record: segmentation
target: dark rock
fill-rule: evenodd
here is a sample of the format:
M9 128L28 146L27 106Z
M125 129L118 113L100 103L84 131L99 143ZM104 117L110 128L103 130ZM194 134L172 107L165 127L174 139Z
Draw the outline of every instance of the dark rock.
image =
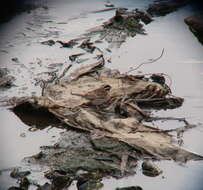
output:
M189 28L198 39L200 42L201 43L203 44L203 15L196 15L188 17L184 20L185 22L189 27Z
M143 189L139 186L130 186L128 187L116 188L116 190L141 190Z
M78 179L81 178L79 179L84 179L91 180L89 179L96 180L100 180L105 176L102 174L103 173L98 170L94 170L96 171L87 172L89 173L84 173L80 174Z
M58 171L54 170L56 171L50 171L45 174L45 177L51 180L52 182L52 189L59 190L64 188L65 186L66 188L69 187L72 182L72 180L68 175L67 177L66 172L62 172Z
M8 188L8 190L23 190L23 189L19 187L13 187L15 186Z
M19 168L14 168L12 172L10 174L11 177L14 178L22 178L29 175L30 174L32 173L29 171L20 171Z
M61 47L68 48L72 48L76 45L78 44L76 40L71 40L67 42L62 41L58 40L59 41L55 41L61 44L63 46Z
M155 16L165 16L165 15L175 11L179 8L183 6L184 6L192 0L169 0L167 1L162 2L151 4L150 4L147 10L148 13Z
M79 178L77 182L77 189L80 190L98 190L102 188L103 186L103 185L100 180L94 180L90 179L90 180L83 178Z
M118 10L117 8L114 19L116 22L120 22L124 20L124 15L126 15L127 11L127 9L125 8L119 8Z
M53 186L55 190L59 190L64 188L65 187L69 187L72 181L68 176L55 176L52 181L52 186Z
M55 41L53 40L49 40L41 42L41 44L51 46L55 45Z
M142 173L147 176L151 177L155 177L161 174L162 172L162 170L161 170L154 164L148 161L144 161L142 164Z
M128 9L126 8L119 8L117 9L115 14L117 15L115 16L122 16L122 15L127 13Z
M30 183L28 179L26 178L28 177L20 177L22 178L18 178L19 187L14 187L14 186L9 188L8 190L28 190Z
M52 190L51 184L47 183L45 183L45 184L37 188L36 190Z
M138 15L138 16L142 22L145 22L143 23L148 24L152 22L153 20L151 16L145 12L138 9L135 9L135 11Z
M152 80L152 81L160 84L163 85L165 84L165 77L161 74L154 74L150 77Z
M15 57L11 59L13 62L19 63L19 59L16 57Z
M28 189L30 184L29 180L25 177L24 177L22 178L21 178L19 182L20 188L24 189L22 190L27 190Z

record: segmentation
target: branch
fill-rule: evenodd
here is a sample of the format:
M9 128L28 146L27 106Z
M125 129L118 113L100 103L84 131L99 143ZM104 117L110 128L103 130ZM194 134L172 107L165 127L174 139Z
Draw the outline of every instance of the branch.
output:
M71 64L69 65L68 66L68 67L64 69L63 73L62 73L58 78L56 73L57 71L58 70L51 72L45 72L42 74L47 74L51 76L51 78L47 80L41 79L40 80L36 79L34 79L38 81L35 84L36 87L39 83L40 85L40 86L42 89L41 95L44 96L45 89L47 88L48 84L54 83L54 81L56 85L57 84L60 82L61 78L63 78L68 71L72 66L72 64Z
M138 69L143 65L153 63L159 60L159 58L160 60L164 53L164 49L163 47L161 54L158 58L152 59L150 61L141 63L141 64L134 68L133 68L125 73L126 74L127 74Z
M57 76L56 83L56 84L60 82L61 78L62 79L72 66L72 64L69 64L71 65L67 65L69 66L65 68L62 74L58 77Z

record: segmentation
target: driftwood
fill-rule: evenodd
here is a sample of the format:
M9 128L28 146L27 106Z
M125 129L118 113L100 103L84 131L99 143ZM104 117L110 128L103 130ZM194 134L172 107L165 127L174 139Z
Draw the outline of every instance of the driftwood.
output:
M40 97L31 97L17 103L17 107L19 107L26 103L30 104L34 109L42 108L47 110L53 114L64 123L71 127L83 130L92 133L100 134L102 136L112 138L125 143L134 149L152 158L161 159L173 159L173 160L186 162L188 160L201 160L203 157L196 154L180 148L172 143L172 136L167 133L167 131L144 125L140 120L151 117L142 110L142 104L151 108L153 104L158 105L159 109L165 109L169 107L177 107L181 105L184 99L169 95L172 93L162 84L151 81L147 78L138 76L122 74L118 73L111 76L110 75L106 76L103 67L104 64L102 56L101 59L96 63L82 67L75 72L71 73L67 79L56 84L47 86L44 90L44 95ZM122 166L123 171L125 168L125 159L123 157ZM91 74L97 72L97 77ZM168 103L169 101L171 105L167 107Z

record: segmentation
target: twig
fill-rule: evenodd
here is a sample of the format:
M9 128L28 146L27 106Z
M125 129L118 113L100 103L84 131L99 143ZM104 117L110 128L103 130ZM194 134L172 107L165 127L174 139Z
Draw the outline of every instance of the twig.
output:
M103 52L100 48L96 47L97 50L102 54L103 54Z
M175 120L180 121L185 123L185 125L189 125L189 122L184 118L169 117L150 117L145 120L145 121L149 122L153 121L162 120Z
M43 97L45 89L48 85L49 83L53 83L56 79L57 81L57 73L56 75L57 69L56 71L50 72L45 72L42 74L47 74L51 76L51 78L47 80L41 79L40 80L36 79L37 81L35 84L36 87L39 83L41 85L39 86L43 89L42 90L41 94Z
M72 64L68 65L68 67L64 69L64 70L60 76L58 77L57 78L55 83L58 84L56 83L60 83L58 82L62 79L72 66Z
M66 68L65 68L62 74L61 74L58 78L56 73L58 70L51 72L45 72L42 74L47 74L51 76L51 78L47 80L43 80L43 79L38 80L35 84L37 86L39 83L40 85L40 86L42 89L41 95L44 96L45 89L47 88L48 84L56 82L55 83L55 84L59 83L60 79L64 77L66 73L72 66L72 64L71 64Z
M163 47L161 54L158 58L152 59L150 61L141 63L141 64L134 68L133 68L125 73L126 74L127 74L138 69L143 65L153 63L157 61L163 56L164 52L164 48Z

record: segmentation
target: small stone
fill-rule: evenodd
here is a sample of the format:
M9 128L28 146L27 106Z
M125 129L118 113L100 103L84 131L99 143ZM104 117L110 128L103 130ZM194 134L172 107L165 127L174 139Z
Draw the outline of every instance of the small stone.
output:
M96 180L90 179L91 180L84 178L79 178L77 182L77 186L78 190L98 190L102 188L103 186L103 182L102 184L100 180Z
M21 133L20 136L20 137L24 137L22 138L26 137L26 134L25 133Z
M45 183L45 184L37 188L36 190L52 190L52 188L51 184L47 183Z
M43 158L45 156L41 150L38 154L31 156L34 158L38 160L39 159Z
M115 7L115 5L109 2L108 1L105 5L105 7L109 7L110 8Z
M34 127L32 127L28 129L30 132L33 132L38 130L38 128Z
M25 190L29 188L30 183L28 179L26 177L22 177L24 178L21 178L19 183L20 187L20 188L25 189Z
M55 42L54 40L49 40L41 42L41 44L45 45L52 46L56 43Z
M59 175L61 176L55 176L52 181L52 185L56 188L62 189L62 188L70 186L71 182L72 182L72 178L71 180L68 176Z
M13 62L19 63L19 59L16 57L11 59Z
M74 48L72 47L78 44L76 40L71 40L67 42L66 42L59 40L55 42L62 44L61 45L63 46L61 47L68 48Z
M142 173L147 176L151 177L155 177L161 174L162 172L162 170L160 169L154 164L148 161L144 161L142 164Z
M14 178L21 178L26 176L32 173L29 171L20 171L19 168L14 168L10 174L11 177Z
M64 171L56 170L52 171L47 171L44 176L48 179L52 181L52 188L55 189L63 189L65 187L71 186L69 185L72 183L72 179L68 176L66 174Z

